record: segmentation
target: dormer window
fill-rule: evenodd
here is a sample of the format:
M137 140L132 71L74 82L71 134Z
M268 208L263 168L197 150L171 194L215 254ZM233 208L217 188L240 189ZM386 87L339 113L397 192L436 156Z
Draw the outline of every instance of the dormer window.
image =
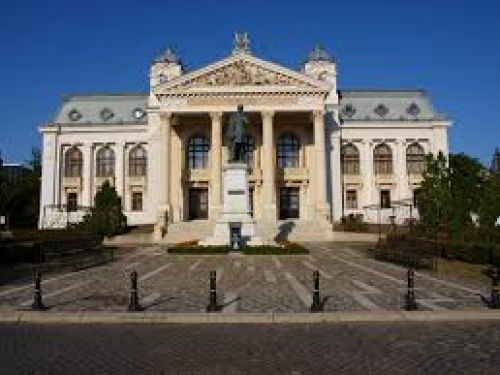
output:
M134 118L138 120L143 118L146 114L146 112L141 108L135 108L132 113Z
M100 113L100 116L103 121L109 121L114 115L112 111L108 108L104 108Z
M374 110L374 111L377 115L381 117L385 117L389 111L389 109L383 104L379 104Z
M72 109L68 114L68 118L72 121L77 121L82 118L82 114L76 109Z
M408 114L415 117L420 113L420 109L418 105L415 103L411 103L407 108L406 110L407 114Z
M356 112L356 111L355 107L351 104L348 104L344 106L342 110L342 114L350 118L354 116Z

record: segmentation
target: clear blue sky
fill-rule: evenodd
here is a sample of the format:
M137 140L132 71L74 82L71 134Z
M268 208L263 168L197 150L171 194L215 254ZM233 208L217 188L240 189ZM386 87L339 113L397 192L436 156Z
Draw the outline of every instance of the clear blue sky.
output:
M190 70L221 58L231 52L233 31L244 30L249 32L254 53L260 57L296 68L315 44L321 43L337 58L339 74L339 88L398 88L417 87L429 90L436 108L455 120L450 132L450 145L453 152L466 152L489 164L494 148L500 145L500 0L338 1L262 1L258 0L244 1L146 1L70 1L33 0L29 1L4 1L0 10L0 91L1 127L0 148L6 161L22 161L28 158L30 147L41 144L37 128L55 112L63 94L73 92L147 91L149 62L167 45L173 45Z

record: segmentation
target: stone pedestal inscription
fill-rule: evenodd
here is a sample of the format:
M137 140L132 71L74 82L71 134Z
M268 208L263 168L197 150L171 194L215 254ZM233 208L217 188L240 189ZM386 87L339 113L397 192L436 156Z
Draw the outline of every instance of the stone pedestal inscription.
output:
M216 222L213 235L199 243L202 245L231 245L231 228L237 225L241 230L242 244L251 245L262 245L263 241L256 233L256 224L250 215L250 210L247 163L230 163L223 169L223 207L220 216Z

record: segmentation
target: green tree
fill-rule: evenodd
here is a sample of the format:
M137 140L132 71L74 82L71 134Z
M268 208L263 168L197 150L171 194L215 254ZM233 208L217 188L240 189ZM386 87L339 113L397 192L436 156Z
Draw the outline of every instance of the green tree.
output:
M114 187L111 186L108 181L105 181L95 196L94 201L94 206L91 208L90 213L85 216L82 225L82 227L101 238L123 233L126 227L126 218L122 211L121 200Z
M418 207L421 221L427 229L430 229L433 234L436 234L440 227L447 226L450 215L451 192L450 187L450 175L449 170L445 156L440 152L435 158L433 154L426 155L426 166L420 190L418 201Z
M24 175L20 182L13 187L13 197L10 210L11 224L17 227L36 227L38 222L40 205L41 170L41 154L39 148L32 148L31 153L31 157L26 163L30 168L29 172Z
M462 153L458 154L451 154L449 159L450 193L451 199L449 203L450 214L448 220L448 231L451 237L456 240L464 241L464 236L466 229L472 226L472 222L471 213L477 213L480 200L483 193L482 188L484 177L485 168L480 164L478 160L470 157Z
M500 217L500 174L495 174L491 173L486 175L483 182L481 195L479 201L477 212L479 216L480 227L489 230L495 228L497 218Z

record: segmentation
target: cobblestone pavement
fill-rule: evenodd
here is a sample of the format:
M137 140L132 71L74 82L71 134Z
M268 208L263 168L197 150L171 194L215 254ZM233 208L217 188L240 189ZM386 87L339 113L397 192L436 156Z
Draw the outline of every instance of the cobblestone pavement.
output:
M142 305L149 311L182 312L203 312L208 302L208 278L210 270L217 270L219 302L225 311L264 312L303 312L308 310L311 303L312 273L316 268L320 271L322 296L325 300L325 311L401 310L406 283L406 270L398 266L369 259L362 251L350 249L347 244L323 243L306 244L310 249L310 255L278 256L246 256L230 255L192 256L168 254L161 247L144 247L131 250L119 250L114 262L80 271L45 275L43 285L44 303L53 310L62 311L92 310L123 311L128 304L129 292L129 272L135 269L139 274L139 291ZM484 309L478 294L488 295L489 285L474 285L455 280L445 279L438 275L423 271L416 273L416 295L421 310L472 309ZM0 286L0 310L29 309L32 299L32 280L24 278Z
M321 325L72 325L0 325L0 373L5 374L258 374L431 374L500 374L500 324L491 322L473 323L421 323L361 323Z

